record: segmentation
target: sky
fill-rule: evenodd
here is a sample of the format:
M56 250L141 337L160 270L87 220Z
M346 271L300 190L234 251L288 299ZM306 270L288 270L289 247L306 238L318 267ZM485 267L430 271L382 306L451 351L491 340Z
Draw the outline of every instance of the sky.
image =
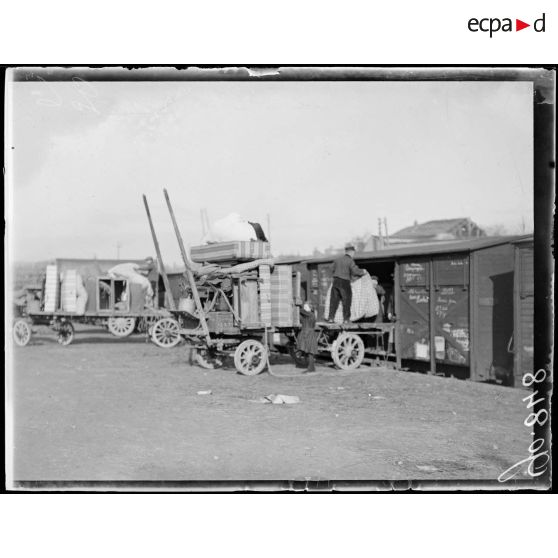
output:
M182 261L163 195L167 187L186 246L197 245L202 238L201 210L206 209L211 222L235 212L267 229L267 214L271 225L269 233L273 254L311 254L314 248L341 246L356 235L377 232L379 217L386 217L391 234L415 222L467 216L484 228L502 224L511 234L533 231L533 145L532 84L525 82L19 82L7 84L6 132L7 226L12 258L17 261L40 261L57 257L140 258L155 254L141 195L146 193L165 262L172 264Z

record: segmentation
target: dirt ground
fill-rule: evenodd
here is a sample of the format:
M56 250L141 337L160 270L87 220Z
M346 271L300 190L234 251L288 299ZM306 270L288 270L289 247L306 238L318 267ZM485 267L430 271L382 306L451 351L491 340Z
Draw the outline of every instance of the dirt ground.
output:
M265 373L254 377L241 376L231 368L212 371L189 365L187 348L161 349L137 335L121 341L100 330L79 331L73 344L62 348L50 330L41 328L28 347L14 349L13 403L14 421L14 479L19 480L319 480L496 479L501 472L526 457L532 434L523 424L526 415L523 390L367 366L352 372L340 372L321 362L315 374L303 374L284 359L271 367L278 378ZM293 405L262 404L259 399L270 394L296 395L301 401ZM210 395L197 395L197 391L212 390Z

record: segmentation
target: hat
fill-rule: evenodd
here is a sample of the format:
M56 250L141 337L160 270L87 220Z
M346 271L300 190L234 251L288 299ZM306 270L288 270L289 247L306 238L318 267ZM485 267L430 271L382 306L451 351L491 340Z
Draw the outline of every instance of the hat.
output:
M347 251L351 250L356 251L356 250L353 244L351 243L346 243L345 246L345 251Z
M150 270L154 268L155 264L153 258L147 256L141 264L139 264L139 269L144 270Z

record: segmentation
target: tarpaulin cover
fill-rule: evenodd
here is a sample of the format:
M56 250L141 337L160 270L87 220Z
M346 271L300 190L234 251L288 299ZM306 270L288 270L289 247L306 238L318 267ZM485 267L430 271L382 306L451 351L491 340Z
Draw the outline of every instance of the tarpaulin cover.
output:
M379 311L379 301L376 290L370 275L366 274L351 283L352 292L351 315L351 321L356 321L365 318L371 318L377 315ZM337 310L334 320L335 323L343 323L342 301ZM327 293L325 308L325 316L329 316L329 308L331 297L331 285Z

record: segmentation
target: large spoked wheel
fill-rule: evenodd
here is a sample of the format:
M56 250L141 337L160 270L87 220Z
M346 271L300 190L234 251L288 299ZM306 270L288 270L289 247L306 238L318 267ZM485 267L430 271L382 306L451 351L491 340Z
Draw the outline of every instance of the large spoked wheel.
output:
M30 341L32 332L31 331L31 327L27 320L19 319L15 321L13 328L13 335L14 341L17 345L22 347L27 345Z
M194 362L203 368L208 369L215 369L223 367L223 360L214 349L210 349L203 347L205 348L198 348L194 349L193 356Z
M336 339L332 345L331 350L332 359L337 367L343 370L352 370L358 368L361 364L364 358L364 344L360 336L353 333L344 332L340 334Z
M179 344L181 339L180 332L180 327L177 321L171 318L162 318L153 325L151 331L151 338L156 345L163 348L172 348Z
M236 349L234 356L234 362L236 370L243 375L256 375L262 372L267 363L267 355L266 350L263 344L256 340L249 339L242 342Z
M107 323L107 327L110 333L117 337L123 338L127 337L133 333L136 325L136 318L132 317L110 317Z
M62 322L58 327L58 334L57 339L59 344L66 346L72 343L75 333L73 325L71 322Z

